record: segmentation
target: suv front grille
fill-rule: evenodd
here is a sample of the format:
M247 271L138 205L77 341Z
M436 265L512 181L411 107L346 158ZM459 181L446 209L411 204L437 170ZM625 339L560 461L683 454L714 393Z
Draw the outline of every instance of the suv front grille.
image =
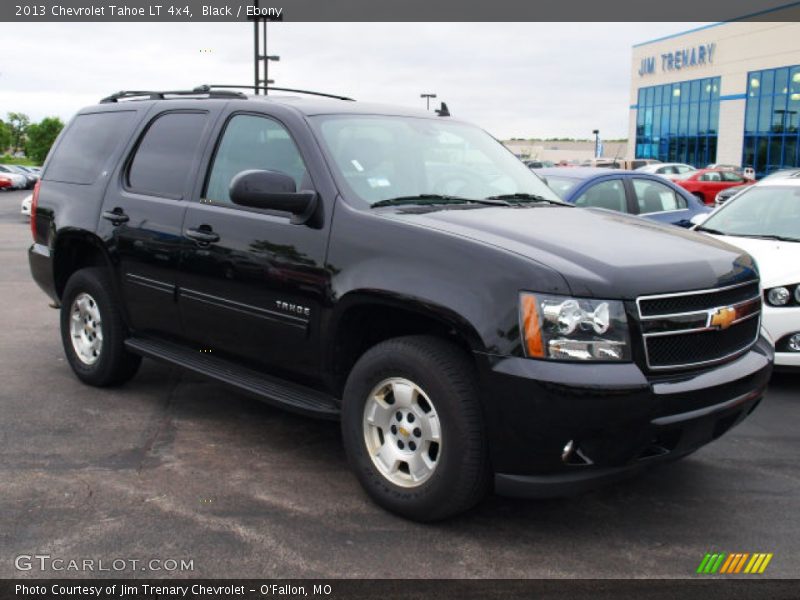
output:
M647 367L653 370L686 368L719 362L737 356L751 347L758 338L760 327L761 303L759 284L755 281L724 288L637 298Z
M733 305L759 296L759 283L756 281L728 288L695 292L684 294L644 297L638 300L640 315L643 317L695 312L703 311L710 308Z

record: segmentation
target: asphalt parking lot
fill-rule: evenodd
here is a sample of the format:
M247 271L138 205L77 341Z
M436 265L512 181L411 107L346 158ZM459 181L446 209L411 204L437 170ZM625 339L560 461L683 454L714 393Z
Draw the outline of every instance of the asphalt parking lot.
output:
M655 577L691 577L706 552L770 552L775 554L764 577L796 577L800 563L800 471L796 465L800 448L800 375L775 375L762 405L744 424L689 458L626 482L571 499L526 501L492 497L466 515L441 524L417 525L387 514L370 502L346 467L337 424L299 418L175 369L146 360L137 378L119 389L94 389L80 384L64 361L58 330L58 314L30 278L25 252L31 232L18 213L23 192L0 192L0 325L0 416L0 577L78 576L82 573L17 572L14 558L23 554L45 554L66 559L192 559L194 569L179 575L197 577L494 577L498 578ZM147 572L156 578L169 573Z

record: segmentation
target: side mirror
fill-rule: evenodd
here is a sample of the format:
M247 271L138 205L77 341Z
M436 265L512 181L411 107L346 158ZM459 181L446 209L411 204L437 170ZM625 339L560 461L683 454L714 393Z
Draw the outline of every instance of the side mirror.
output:
M700 213L693 216L690 220L691 224L695 227L701 226L709 217L710 213Z
M248 170L238 173L231 181L229 191L231 200L237 205L254 208L287 212L292 215L291 220L292 224L303 224L308 222L316 212L318 197L316 192L307 190L298 192L293 177L279 171L261 170Z

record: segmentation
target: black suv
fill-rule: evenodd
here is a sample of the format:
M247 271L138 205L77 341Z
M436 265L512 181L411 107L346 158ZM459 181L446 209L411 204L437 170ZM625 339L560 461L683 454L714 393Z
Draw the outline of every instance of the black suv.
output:
M34 202L30 266L35 280L61 308L61 333L68 362L82 382L102 387L130 380L144 356L179 365L290 410L341 421L344 445L356 476L378 504L415 520L435 520L466 510L493 488L501 494L532 496L563 495L687 455L744 419L759 403L771 372L773 351L760 333L759 277L750 255L695 233L600 209L582 209L563 204L533 172L484 131L448 116L311 96L246 96L238 92L202 88L189 93L119 93L79 112L51 150Z

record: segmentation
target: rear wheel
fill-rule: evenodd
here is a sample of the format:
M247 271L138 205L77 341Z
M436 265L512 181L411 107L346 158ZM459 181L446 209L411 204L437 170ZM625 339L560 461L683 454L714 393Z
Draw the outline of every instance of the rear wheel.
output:
M393 339L377 345L364 354L354 367L346 384L342 412L343 439L348 458L359 480L371 497L381 506L400 515L419 521L431 521L445 518L468 509L479 501L489 489L490 475L485 429L472 366L468 356L458 347L439 339L425 336L414 336Z
M64 349L69 363L76 375L85 383L96 386L107 386L123 383L135 375L141 363L141 357L130 353L124 347L126 329L117 305L113 299L111 281L106 270L99 268L85 268L76 272L69 278L62 297L61 316L61 332Z

